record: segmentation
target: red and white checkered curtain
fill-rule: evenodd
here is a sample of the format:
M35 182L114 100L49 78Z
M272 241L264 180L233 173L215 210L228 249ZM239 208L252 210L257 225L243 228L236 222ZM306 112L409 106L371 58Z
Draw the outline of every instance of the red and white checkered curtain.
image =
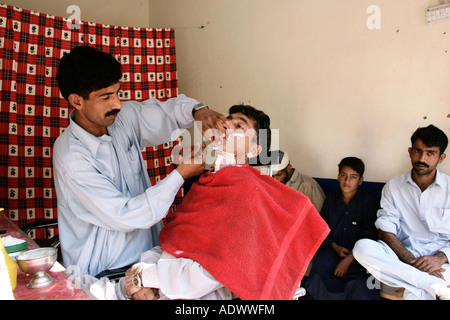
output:
M63 54L80 45L88 45L113 55L122 65L123 78L120 95L122 100L144 100L150 98L165 100L177 95L177 82L174 29L133 28L82 22L77 24L62 18L5 5L0 5L0 67L1 73L0 86L1 90L0 107L0 207L4 207L8 216L20 226L27 224L57 217L56 200L52 169L52 149L54 141L67 126L70 109L68 103L60 94L55 78L59 61ZM152 184L162 179L174 169L170 156L174 144L170 143L143 150ZM181 202L181 189L174 204Z

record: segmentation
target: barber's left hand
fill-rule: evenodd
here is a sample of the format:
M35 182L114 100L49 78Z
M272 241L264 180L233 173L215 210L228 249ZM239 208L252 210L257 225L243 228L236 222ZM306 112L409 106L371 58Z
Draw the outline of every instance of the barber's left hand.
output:
M203 156L203 152L205 145L200 146L200 144L197 144L190 153L184 156L181 163L178 165L176 169L180 174L183 178L185 180L191 177L199 175L203 173L205 169L205 161Z
M225 138L225 132L226 128L225 127L228 120L224 115L208 108L202 108L195 112L195 121L201 121L202 125L201 131L209 141L213 142L214 141L221 141L224 136Z
M140 265L142 263L136 263L130 268L126 271L125 276L125 285L126 295L129 297L131 297L142 288L136 287L134 284L132 280L133 276Z

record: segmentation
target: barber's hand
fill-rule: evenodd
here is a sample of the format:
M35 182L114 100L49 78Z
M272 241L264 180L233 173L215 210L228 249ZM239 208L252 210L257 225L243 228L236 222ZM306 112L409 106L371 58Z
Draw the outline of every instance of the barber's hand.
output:
M224 136L225 138L225 132L226 128L225 127L228 121L228 119L222 114L208 108L202 108L195 112L195 121L201 121L201 128L199 128L207 139L212 142L215 141L221 141Z
M197 144L193 149L188 155L184 156L181 162L176 169L180 174L183 178L185 180L188 178L199 175L203 173L205 169L205 161L203 157L203 150L205 146L204 144ZM204 109L200 109L198 112Z
M130 268L126 271L125 276L125 286L126 294L128 297L132 297L135 293L142 289L135 286L132 281L132 278L135 273L137 269L141 264L142 263L139 263L135 264Z
M154 288L150 288L144 287L132 295L133 300L155 300L159 299L158 289Z

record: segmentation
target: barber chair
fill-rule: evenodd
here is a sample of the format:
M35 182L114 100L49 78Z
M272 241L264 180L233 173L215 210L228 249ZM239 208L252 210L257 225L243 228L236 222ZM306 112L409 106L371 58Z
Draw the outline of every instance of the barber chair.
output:
M268 150L267 155L259 155L259 156L255 158L251 158L249 161L250 166L251 166L265 174L272 176L272 166L280 164L284 153L280 152L280 150L275 150L273 151L269 151Z
M34 230L44 228L47 235L47 229L53 227L57 227L58 223L57 219L51 219L40 222L36 222L27 224L22 227L21 226L21 230L31 238L29 233ZM53 247L57 249L57 260L61 265L63 264L61 251L59 237L58 235L54 235L52 238L46 239L36 239L35 241L38 246L43 247Z
M268 154L262 160L262 156L255 157L249 160L249 165L260 171L265 174L272 176L272 165L280 164L281 162L282 155L278 149L274 151L268 151ZM185 196L193 184L198 181L200 175L192 177L185 180L183 187Z
M121 278L125 276L125 272L132 266L130 265L131 266L127 266L115 269L105 270L96 275L95 277L99 279L106 277L110 280L115 280Z

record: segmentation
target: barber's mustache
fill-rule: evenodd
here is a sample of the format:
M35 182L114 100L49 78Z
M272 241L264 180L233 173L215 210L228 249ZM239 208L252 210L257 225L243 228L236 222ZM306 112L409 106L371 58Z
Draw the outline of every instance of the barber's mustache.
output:
M430 166L427 164L419 161L415 163L416 167L418 165L422 165L428 168Z
M114 109L110 111L105 114L106 117L114 115L120 112L120 109Z

